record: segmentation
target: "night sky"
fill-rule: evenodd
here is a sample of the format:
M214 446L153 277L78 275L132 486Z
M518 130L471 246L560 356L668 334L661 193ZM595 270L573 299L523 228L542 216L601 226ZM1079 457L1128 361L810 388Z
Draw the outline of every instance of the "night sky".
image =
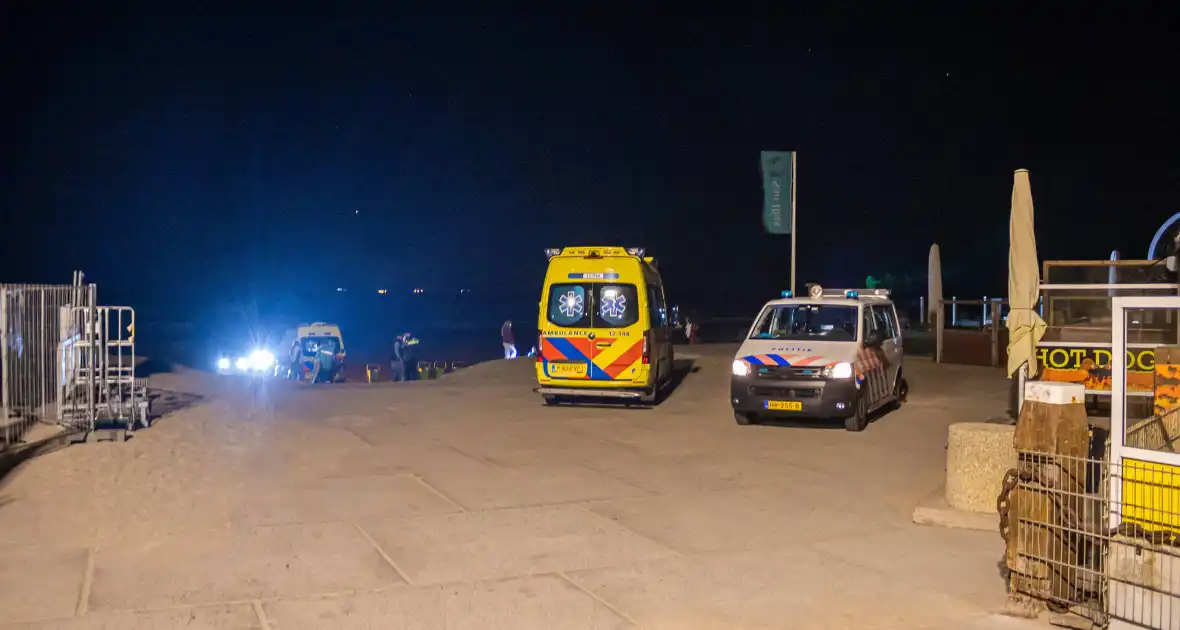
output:
M643 245L661 261L669 292L677 300L761 302L788 285L790 239L761 233L760 149L798 150L799 281L858 285L866 274L912 274L923 287L927 250L934 240L941 244L947 294L1001 294L1006 286L1007 226L1013 169L1031 169L1041 258L1100 258L1119 248L1127 258L1143 258L1155 228L1180 208L1177 51L1162 16L1043 11L1031 3L967 15L959 8L821 14L824 3L776 3L774 8L720 17L681 10L638 15L597 4L568 14L492 16L456 9L433 17L359 11L309 16L96 14L93 8L33 15L8 5L2 18L5 67L4 157L0 206L4 214L3 281L65 282L72 268L84 268L101 291L132 303L178 306L247 293L263 298L293 288L354 290L479 287L536 293L544 268L543 248L575 244Z

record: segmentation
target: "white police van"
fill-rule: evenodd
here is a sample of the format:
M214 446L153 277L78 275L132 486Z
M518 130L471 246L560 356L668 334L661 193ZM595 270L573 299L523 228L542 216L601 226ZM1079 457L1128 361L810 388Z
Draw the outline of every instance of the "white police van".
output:
M904 404L908 388L903 372L902 333L895 308L887 289L827 289L812 283L806 297L794 297L787 290L781 299L766 303L732 362L731 399L736 422L741 425L756 424L764 419L777 417L842 418L846 429L859 432L867 427L869 414L885 406Z

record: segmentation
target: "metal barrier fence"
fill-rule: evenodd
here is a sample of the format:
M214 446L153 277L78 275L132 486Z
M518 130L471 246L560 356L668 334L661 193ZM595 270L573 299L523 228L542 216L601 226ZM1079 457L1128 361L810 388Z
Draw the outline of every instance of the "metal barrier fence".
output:
M998 505L1001 516L1001 532L1006 539L1010 591L1046 602L1056 612L1070 611L1101 627L1144 627L1165 630L1180 630L1180 467L1124 459L1120 465L1101 460L1019 451L1017 468L1009 472Z
M21 441L37 423L60 424L70 429L91 430L95 414L96 394L92 387L78 388L79 375L92 366L95 354L81 349L78 344L84 337L87 321L93 321L96 295L96 286L79 284L73 285L0 284L0 421L3 444L10 445Z

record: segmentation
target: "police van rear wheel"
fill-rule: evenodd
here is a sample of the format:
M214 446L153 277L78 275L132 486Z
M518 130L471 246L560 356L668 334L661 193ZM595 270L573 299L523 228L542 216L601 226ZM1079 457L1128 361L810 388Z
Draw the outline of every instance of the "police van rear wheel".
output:
M656 402L659 391L658 385L641 394L639 399L642 404L653 404Z
M867 403L863 395L857 397L854 408L855 410L851 416L846 417L844 421L846 430L856 432L862 431L867 427L868 423Z

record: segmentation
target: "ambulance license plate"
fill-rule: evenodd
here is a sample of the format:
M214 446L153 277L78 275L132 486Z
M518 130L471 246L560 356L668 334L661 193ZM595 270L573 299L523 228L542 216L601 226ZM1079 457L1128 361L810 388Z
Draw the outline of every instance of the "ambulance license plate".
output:
M765 401L765 409L773 411L802 411L802 402L798 401Z
M575 377L584 377L587 372L587 365L583 363L570 362L566 363L550 362L548 368L549 375L555 377L564 377L568 378Z

